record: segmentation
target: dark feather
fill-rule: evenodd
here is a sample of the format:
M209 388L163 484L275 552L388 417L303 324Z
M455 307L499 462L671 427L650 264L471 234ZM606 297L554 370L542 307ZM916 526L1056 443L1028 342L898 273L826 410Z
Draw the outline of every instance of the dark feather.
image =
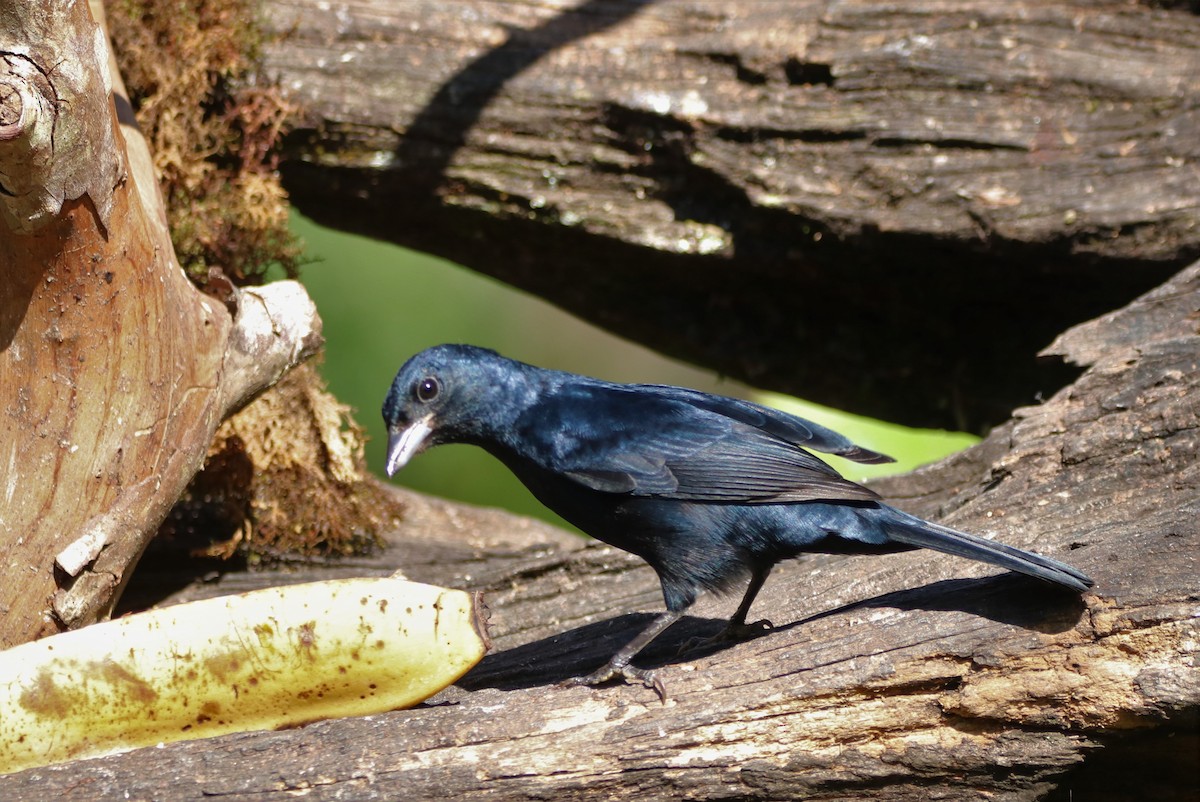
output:
M597 382L565 384L544 395L524 412L515 425L541 468L558 472L591 489L604 492L710 502L772 503L820 500L866 501L879 499L877 493L846 479L799 445L816 440L829 450L852 452L855 446L843 437L783 413L768 414L759 406L658 385L616 386Z

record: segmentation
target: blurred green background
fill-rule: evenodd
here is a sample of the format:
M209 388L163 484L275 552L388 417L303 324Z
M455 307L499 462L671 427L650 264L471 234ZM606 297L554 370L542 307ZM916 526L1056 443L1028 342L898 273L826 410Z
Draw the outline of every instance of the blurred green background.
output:
M379 409L394 374L407 357L428 346L449 342L478 344L525 362L620 381L676 384L757 401L801 415L842 432L860 444L896 457L894 465L864 466L834 458L828 460L848 478L858 480L907 470L963 448L978 439L966 434L911 429L837 411L778 394L762 392L662 356L589 325L532 296L438 258L321 227L293 212L293 230L306 244L308 260L301 277L323 318L326 346L322 372L336 398L355 408L355 417L371 437L366 451L370 469L382 476L386 436ZM542 507L502 465L480 449L467 446L445 446L423 453L401 471L394 481L424 492L477 504L500 507L567 525Z

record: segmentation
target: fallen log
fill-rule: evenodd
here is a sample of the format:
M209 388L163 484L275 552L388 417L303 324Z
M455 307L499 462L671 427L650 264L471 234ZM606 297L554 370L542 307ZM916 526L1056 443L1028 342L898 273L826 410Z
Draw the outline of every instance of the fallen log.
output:
M652 646L643 659L662 668L670 702L639 686L562 689L551 684L596 667L660 608L657 580L645 565L622 552L564 539L539 523L413 498L408 522L379 557L310 569L207 577L168 600L345 573L382 573L400 565L411 578L483 589L492 609L496 650L454 688L417 709L278 732L240 734L0 777L0 796L87 799L118 792L161 800L281 798L298 793L324 798L586 799L669 798L1070 799L1191 799L1195 793L1200 681L1195 664L1200 622L1195 586L1200 550L1200 412L1200 263L1125 308L1066 332L1047 352L1081 367L1081 376L1040 405L1023 408L982 443L939 464L875 485L886 497L914 512L1066 560L1094 576L1097 587L1083 598L981 565L918 552L879 558L817 557L785 564L773 574L755 610L778 625L770 634L714 652L675 653L690 638L716 633L733 602L712 598Z

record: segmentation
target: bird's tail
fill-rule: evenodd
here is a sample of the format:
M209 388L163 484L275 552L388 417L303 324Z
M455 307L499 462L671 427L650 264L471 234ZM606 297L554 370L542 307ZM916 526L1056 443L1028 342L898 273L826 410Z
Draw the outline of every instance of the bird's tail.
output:
M1093 580L1078 570L1062 562L920 519L890 507L891 515L886 516L882 524L890 540L910 546L926 548L991 564L1057 584L1082 593L1094 584Z

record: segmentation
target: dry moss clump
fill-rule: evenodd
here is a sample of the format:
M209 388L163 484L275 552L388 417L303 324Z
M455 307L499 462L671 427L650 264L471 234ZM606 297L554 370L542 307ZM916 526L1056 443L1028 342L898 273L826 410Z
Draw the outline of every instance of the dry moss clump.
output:
M309 364L295 369L259 399L224 423L217 434L204 467L164 524L162 538L191 544L194 551L210 556L280 557L286 554L319 555L359 553L375 545L377 531L396 524L397 508L382 486L363 477L363 433L350 416L350 409L322 390L320 377Z
M176 256L195 282L203 287L211 267L218 267L238 285L261 283L268 268L278 264L289 277L296 274L303 250L288 228L288 204L277 174L273 151L282 134L291 108L277 87L264 84L256 75L257 54L261 44L254 3L247 0L117 0L108 4L107 13L116 54L140 127L151 146L167 209Z
M112 0L105 8L114 48L140 126L152 149L177 257L195 283L219 297L230 279L236 286L262 283L269 268L278 264L290 278L297 274L303 248L288 228L289 207L277 173L274 152L292 109L278 89L257 78L257 56L262 43L255 3L248 0ZM362 433L344 407L328 394L315 370L299 368L220 428L205 465L163 525L156 547L172 551L182 548L212 556L255 558L288 554L341 554L363 550L376 542L377 533L399 513L397 505L365 471Z

